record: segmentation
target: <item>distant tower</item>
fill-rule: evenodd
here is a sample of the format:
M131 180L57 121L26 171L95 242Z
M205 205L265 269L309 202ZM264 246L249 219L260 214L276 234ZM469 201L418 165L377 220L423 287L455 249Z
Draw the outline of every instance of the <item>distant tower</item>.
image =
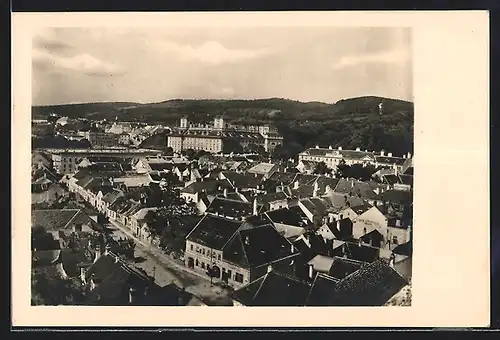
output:
M188 121L186 117L182 117L180 120L180 128L187 128L188 126Z
M382 102L378 105L379 115L382 115L383 109L383 104Z
M224 129L224 118L220 116L215 118L214 119L214 129L220 130Z

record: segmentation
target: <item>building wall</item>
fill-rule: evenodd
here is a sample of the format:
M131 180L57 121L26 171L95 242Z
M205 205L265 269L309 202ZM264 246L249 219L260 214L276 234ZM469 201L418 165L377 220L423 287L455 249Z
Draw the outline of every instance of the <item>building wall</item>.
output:
M280 200L272 202L269 202L269 210L275 210L283 208L287 208L288 206L288 200L286 199L282 200Z
M218 278L214 278L215 281L223 281L222 277L224 273L230 274L227 279L227 283L234 288L238 288L250 282L250 270L247 269L226 261L223 258L223 254L221 250L213 249L207 247L190 241L186 241L186 248L184 256L185 262L185 266L206 275L207 265L220 267L220 275ZM237 277L240 277L242 282L237 281Z
M353 237L358 238L362 236L366 233L368 233L376 229L384 236L384 242L386 241L387 229L387 219L375 206L367 211L355 218L353 222Z
M119 142L119 135L111 133L99 132L89 132L87 137L92 146L113 146L118 144Z

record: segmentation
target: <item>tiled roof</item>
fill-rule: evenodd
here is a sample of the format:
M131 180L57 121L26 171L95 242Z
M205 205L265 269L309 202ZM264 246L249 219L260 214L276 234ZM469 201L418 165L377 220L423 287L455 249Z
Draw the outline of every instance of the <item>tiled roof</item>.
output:
M288 208L281 208L283 209L278 209L266 212L265 214L275 223L290 225L295 226L303 226L303 217L295 210Z
M309 261L308 264L313 266L314 270L326 273L329 271L332 266L334 262L334 258L322 255L319 254Z
M98 225L86 214L82 210L78 209L51 209L49 210L33 210L31 214L31 219L32 227L36 226L40 226L44 227L46 231L53 231L62 230L70 226L68 225L71 221L71 224L77 223L90 224L94 229L98 229Z
M256 280L234 292L232 298L247 306L303 306L310 289L310 285L297 278L277 272L273 270Z
M153 170L155 171L159 171L172 170L174 166L172 163L168 162L163 162L165 163L149 163L149 167Z
M341 280L360 269L364 265L366 265L366 263L358 261L352 260L347 259L335 256L333 259L332 265L329 267L328 275L336 279Z
M270 263L275 261L292 255L291 245L283 236L282 237L270 223L266 225L254 228L242 230L238 231L224 248L224 259L244 267L255 267Z
M255 173L263 175L266 175L276 167L276 165L271 163L261 163L253 167L248 170L249 173Z
M80 264L88 264L92 263L94 253L84 248L81 249L62 249L60 255L60 260L62 264L64 270L69 277L77 277L80 273Z
M382 260L378 260L370 264L363 266L355 272L341 280L329 294L323 294L323 302L320 300L318 304L310 304L308 305L339 306L381 306L404 287L409 283L387 264Z
M150 185L148 184L151 183L151 179L152 178L147 175L140 175L136 176L131 176L115 178L114 181L116 183L122 183L127 187L137 187Z
M350 194L353 196L358 196L358 194L361 198L368 199L373 199L376 195L370 183L353 180L340 179L334 191L339 193Z
M327 300L331 295L335 293L336 288L339 282L339 280L324 274L318 273L315 278L306 301L306 306L328 306Z
M368 262L370 263L377 260L379 258L380 250L377 248L352 242L345 242L342 247L340 247L334 250L333 255L338 256L342 256L346 255L348 259L364 262Z
M378 163L387 164L393 165L394 164L401 166L407 160L404 158L397 157L379 156L375 156L375 159Z
M279 201L287 200L287 195L283 192L277 192L273 193L270 193L256 196L258 204L266 204L274 202Z
M209 194L213 194L218 192L222 192L224 188L230 189L231 187L230 183L226 180L206 180L194 182L189 185L181 190L181 192L186 193L192 193L190 194L198 193L203 191Z
M327 200L322 199L318 198L306 198L308 199L304 199L300 200L300 203L310 212L315 216L320 216L326 213L326 212L330 207L330 206Z
M253 209L253 205L252 203L217 197L212 201L210 205L206 211L207 213L218 214L222 216L236 218L242 218L247 216L252 215Z
M113 204L118 198L124 196L124 193L121 191L116 189L112 191L103 196L102 200L109 204Z
M143 208L137 211L133 216L139 221L145 220L144 219L147 213L151 211L155 212L158 208L154 207L149 207L151 208Z
M395 203L404 205L408 205L412 203L413 199L413 194L411 191L395 190L392 189L385 191L374 197L375 200L378 200L384 202Z
M240 226L242 222L227 219L208 214L204 216L187 236L186 239L193 242L215 249L223 250L222 248L236 232Z
M412 254L412 243L411 241L400 245L394 248L393 253L396 254L400 255L411 256Z
M343 194L334 192L334 193L323 198L326 200L328 200L329 204L334 208L338 210L342 209L347 207L347 203L352 207L365 205L365 201L362 199L358 197L354 196L350 196Z
M233 186L239 188L257 188L261 183L261 178L259 177L255 177L254 175L250 174L245 174L239 173L232 171L223 171L222 173Z
M399 176L401 180L402 183L408 185L413 186L413 175L408 175L400 174Z

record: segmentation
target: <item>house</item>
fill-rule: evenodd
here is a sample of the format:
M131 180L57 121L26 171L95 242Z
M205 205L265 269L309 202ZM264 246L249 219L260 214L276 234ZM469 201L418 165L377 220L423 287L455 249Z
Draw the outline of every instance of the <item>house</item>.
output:
M180 194L186 201L190 202L199 202L199 194L204 193L210 196L215 196L219 194L223 193L224 189L231 189L230 183L226 180L201 180L192 183L181 189Z
M240 200L235 200L224 197L216 197L209 205L205 212L210 214L240 221L249 216L253 215L253 204L249 202L244 202Z
M290 239L298 237L304 233L309 226L309 222L306 217L302 215L296 209L294 210L287 207L284 208L267 211L264 213L272 222L277 231L282 234L285 238Z
M267 163L260 163L247 170L247 172L255 175L259 175L263 177L264 180L270 177L274 172L278 170L278 166L277 164Z
M146 215L150 212L156 212L158 208L154 207L147 208L143 208L139 210L132 215L129 220L129 228L133 231L135 236L144 241L150 242L152 241L151 236L149 232L147 223L145 220Z
M337 280L341 280L350 275L358 270L364 265L368 263L345 258L336 256L331 257L318 254L312 259L308 262L309 268L309 278L314 279L318 273L324 274L329 276Z
M233 304L235 306L303 306L309 293L311 286L310 284L295 277L271 269L271 270L261 277L238 289L232 294Z
M334 192L344 194L351 196L356 196L363 199L367 200L371 205L376 197L381 191L380 185L375 182L366 182L355 180L343 179L343 178L338 181L336 188L335 186Z
M51 183L46 190L41 190L35 189L37 190L32 190L31 197L31 204L44 203L48 203L57 201L61 198L67 196L67 191L57 183Z
M299 200L298 205L311 222L316 225L320 225L324 222L324 218L328 215L328 210L331 208L328 201L324 199L318 198L307 198Z
M283 192L277 192L273 193L270 193L256 196L257 202L260 206L264 207L263 209L268 211L273 210L280 209L288 207L288 201L289 197Z
M245 173L240 173L233 171L223 171L219 173L219 180L226 180L230 183L233 188L237 188L242 190L255 189L260 189L262 185L262 177L258 176L255 176L255 174Z
M380 249L369 245L364 244L360 241L356 242L334 240L334 242L330 243L329 247L332 246L328 251L329 256L334 256L343 257L352 260L370 263L379 259L381 254Z
M316 162L307 160L300 160L297 165L296 168L300 173L307 174L313 174L315 170L317 165L320 162Z
M117 189L113 189L113 190L107 193L101 197L99 194L99 198L97 206L96 205L97 210L104 214L105 216L110 217L109 212L109 207L117 201L120 197L124 197L124 192L121 190Z
M64 244L68 236L73 233L91 233L102 230L101 226L93 219L81 209L51 209L47 210L32 210L31 219L32 228L43 227L46 232L51 233L54 238Z
M127 176L115 178L113 179L114 183L118 186L121 186L128 189L136 188L140 187L149 186L152 181L151 177L149 175L145 174L141 174L137 175Z
M173 169L173 165L172 161L166 158L159 156L155 157L143 157L138 160L134 165L135 171L140 174L148 173L154 171L170 171Z
M377 230L380 235L376 237L380 239L381 247L392 249L398 245L408 242L410 240L411 228L401 223L401 220L392 218L391 220L376 207L372 207L359 214L353 221L353 237L358 239L376 230Z
M203 217L186 237L186 250L185 255L186 267L205 273L211 266L215 272L215 279L225 282L234 287L240 287L266 274L269 265L285 270L293 265L293 258L298 254L293 247L293 245L280 235L268 220L255 216L242 222L208 214Z
M349 218L345 218L341 219L335 220L324 224L317 230L316 229L316 234L321 236L325 241L332 240L352 240L353 230L353 221Z
M31 164L32 170L38 169L44 167L49 169L52 168L52 159L50 155L40 151L33 151L32 153L31 160Z
M361 266L358 270L340 280L328 278L328 276L318 274L313 283L306 304L308 306L382 306L405 287L408 285L407 280L400 275L383 260L378 260L369 264Z

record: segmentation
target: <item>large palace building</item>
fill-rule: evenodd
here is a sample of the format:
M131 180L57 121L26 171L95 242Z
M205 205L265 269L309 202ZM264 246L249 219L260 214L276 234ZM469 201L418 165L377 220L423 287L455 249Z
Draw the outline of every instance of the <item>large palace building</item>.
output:
M213 153L222 152L224 143L231 139L235 140L244 148L252 144L263 147L268 152L272 151L279 145L283 145L283 137L278 133L277 129L268 125L250 126L231 125L226 123L223 117L216 117L212 124L203 124L191 125L186 118L181 118L179 127L174 130L167 138L167 146L171 147L175 152L189 149L198 150L202 150Z

